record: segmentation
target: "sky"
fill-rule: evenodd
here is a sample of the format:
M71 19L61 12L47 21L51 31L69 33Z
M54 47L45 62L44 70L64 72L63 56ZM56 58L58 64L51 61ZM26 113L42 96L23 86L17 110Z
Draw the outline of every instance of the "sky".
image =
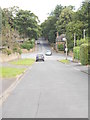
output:
M71 5L75 6L76 10L80 7L83 0L0 0L0 7L2 8L6 8L10 7L17 6L21 9L25 10L29 10L35 14L36 15L37 15L41 23L48 17L49 13L55 9L56 5L60 5L61 4L62 6L66 6Z

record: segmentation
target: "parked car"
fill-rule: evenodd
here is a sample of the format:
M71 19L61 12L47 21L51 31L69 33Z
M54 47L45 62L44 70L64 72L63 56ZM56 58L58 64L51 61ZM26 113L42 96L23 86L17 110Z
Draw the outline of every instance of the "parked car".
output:
M36 57L36 62L39 61L44 61L44 55L42 54L37 54Z
M37 44L40 44L40 41L37 41Z
M51 50L47 50L45 54L45 55L49 56L53 55L52 54Z

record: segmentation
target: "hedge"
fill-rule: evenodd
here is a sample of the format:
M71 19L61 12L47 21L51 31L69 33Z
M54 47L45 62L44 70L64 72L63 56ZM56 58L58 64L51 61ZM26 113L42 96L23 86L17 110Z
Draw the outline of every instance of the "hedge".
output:
M82 65L85 65L90 64L90 53L89 55L90 49L90 45L86 44L82 44L80 47L80 61Z
M81 40L77 40L76 44L78 45L76 46L80 46L80 45L88 43L88 39L79 39Z
M80 47L74 47L73 49L74 59L80 60Z
M62 44L58 44L58 50L60 51L64 51L64 45Z

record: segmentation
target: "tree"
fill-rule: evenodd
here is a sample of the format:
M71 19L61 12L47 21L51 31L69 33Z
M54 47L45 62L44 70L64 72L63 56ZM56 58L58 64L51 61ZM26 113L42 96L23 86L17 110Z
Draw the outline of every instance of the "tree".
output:
M81 7L80 8L77 12L77 18L78 20L83 22L84 29L86 30L86 34L88 37L88 25L89 21L88 23L89 17L89 7L90 3L89 5L89 0L84 0L82 3Z
M55 42L56 34L56 25L55 27L56 20L55 16L52 16L48 17L48 18L45 22L41 24L42 31L42 35L47 39L50 40L48 41L52 43Z
M77 21L71 21L73 22L69 22L66 27L66 35L68 43L68 47L71 48L73 48L74 42L74 32L76 35L76 39L78 39L82 38L83 22L79 21L75 22Z
M57 22L56 21L57 31L61 34L65 34L66 32L66 25L70 22L72 21L72 13L73 15L72 7L70 6L66 7L62 10L62 11Z
M16 28L19 32L22 37L25 38L29 37L30 38L35 38L36 39L40 34L40 28L38 24L39 21L37 16L33 13L31 11L23 10L18 10L20 11L16 14L15 21Z
M61 5L57 5L54 11L50 13L50 15L47 20L46 20L41 24L42 32L42 36L43 36L47 39L49 39L47 40L51 43L55 43L56 35L57 30L56 27L56 21L58 20L59 16L60 15L62 10L63 10L63 7Z

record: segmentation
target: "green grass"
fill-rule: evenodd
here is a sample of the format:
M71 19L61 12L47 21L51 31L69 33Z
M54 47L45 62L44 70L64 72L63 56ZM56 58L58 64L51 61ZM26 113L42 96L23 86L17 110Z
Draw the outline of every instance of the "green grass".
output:
M18 75L19 75L25 71L24 67L23 69L18 68L4 67L0 67L0 77L5 78L13 78L17 76Z
M11 64L20 65L31 65L36 61L33 59L19 59L19 60L11 62Z
M60 62L67 64L71 63L70 62L69 60L63 59L64 60L60 60Z

